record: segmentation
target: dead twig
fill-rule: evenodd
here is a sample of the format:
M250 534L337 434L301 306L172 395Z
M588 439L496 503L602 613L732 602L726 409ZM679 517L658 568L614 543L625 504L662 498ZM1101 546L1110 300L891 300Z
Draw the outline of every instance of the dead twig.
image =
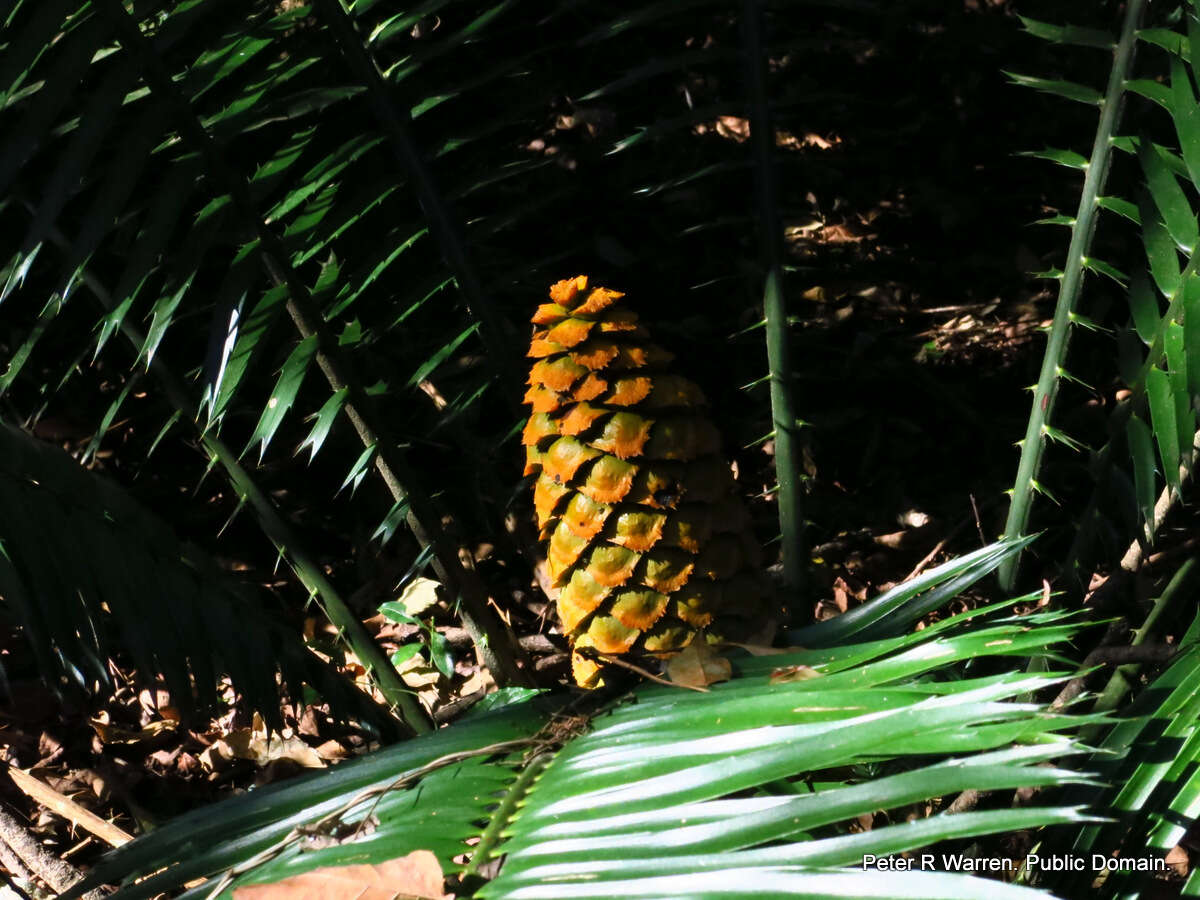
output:
M978 535L980 539L980 547L987 546L987 541L982 527L979 509L974 495L970 493L969 497L973 513Z
M33 882L34 874L21 859L4 841L0 839L0 863L12 877L9 880L9 886L15 888L13 877L29 883ZM22 890L22 895L26 896Z
M909 581L915 578L928 566L945 547L950 537L949 535L938 542L934 547L914 568L902 581L901 583Z
M9 768L9 774L15 784L21 791L46 808L100 838L114 848L133 840L133 836L117 826L101 818L30 774L17 768Z
M974 808L986 793L973 789L968 789L961 792L950 805L945 809L943 814L950 815L969 811Z
M680 684L658 676L634 664L628 662L615 656L597 651L592 648L579 648L575 651L582 656L591 659L596 662L615 665L633 672L653 682L670 687L708 693L708 689L704 687Z
M1131 663L1141 663L1162 664L1168 662L1178 651L1178 646L1160 643L1156 644L1101 646L1090 652L1080 665L1082 674L1070 680L1062 689L1050 706L1051 710L1059 709L1070 703L1083 692L1087 677L1091 674L1091 670L1101 665L1123 665Z
M900 583L909 581L920 575L929 564L942 552L946 545L962 531L971 520L965 517L942 539L934 547L914 568Z
M21 861L31 873L57 893L63 893L84 877L74 865L53 855L23 826L6 809L0 809L0 838ZM84 894L84 900L101 900L105 895L99 888Z

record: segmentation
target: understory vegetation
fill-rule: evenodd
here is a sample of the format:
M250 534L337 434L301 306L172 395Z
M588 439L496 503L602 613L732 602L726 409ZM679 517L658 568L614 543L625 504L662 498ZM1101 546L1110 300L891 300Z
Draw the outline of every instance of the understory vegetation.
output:
M1200 896L1200 641L1194 484L1200 380L1200 4L1042 0L580 3L575 0L254 0L17 0L0 11L0 490L0 866L9 896L554 898L992 898ZM619 487L595 491L596 459L610 459Z

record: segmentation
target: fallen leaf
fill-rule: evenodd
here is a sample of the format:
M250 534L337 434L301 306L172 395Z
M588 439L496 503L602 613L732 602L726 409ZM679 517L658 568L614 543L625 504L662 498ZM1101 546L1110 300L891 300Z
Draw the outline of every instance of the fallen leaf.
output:
M174 731L178 723L176 720L156 720L137 730L123 728L95 718L91 720L91 724L102 744L107 745L132 745L155 739L165 732Z
M411 616L419 616L438 602L438 590L440 586L438 582L424 577L416 577L406 585L397 600L403 607L406 613Z
M312 706L305 707L305 709L298 722L297 729L300 734L312 737L320 737L320 725L317 715L316 709Z
M1164 861L1167 866L1174 870L1177 875L1183 877L1188 874L1189 862L1189 856L1185 849L1180 845L1176 845L1167 853Z
M749 139L750 135L750 120L740 117L727 115L718 117L716 124L716 131L722 137L741 143Z
M727 680L731 677L732 667L729 660L719 656L702 636L697 636L687 647L668 661L666 668L669 679L676 684L702 688L714 683Z
M899 549L902 545L909 532L905 531L898 531L896 532L874 536L873 540L876 544L893 549Z
M315 752L324 760L344 759L351 754L337 741L332 739L322 743L315 748Z
M778 684L803 681L821 677L821 673L808 665L794 665L774 669L769 678L769 684Z
M308 768L324 768L325 763L320 754L297 737L274 735L267 729L260 716L256 713L253 720L253 727L234 730L223 738L217 740L201 754L201 761L212 769L222 768L222 763L231 759L246 759L262 766L281 760L287 760Z
M407 687L415 689L419 698L427 709L432 709L441 698L441 689L445 682L440 672L428 663L424 656L418 653L397 665L396 669Z
M403 857L374 865L362 864L320 868L273 883L241 886L234 889L234 900L447 900L451 897L444 890L444 875L436 856L428 850L417 850Z
M138 695L139 703L148 714L166 719L180 720L180 716L177 709L172 705L170 694L162 689L142 689Z
M840 613L845 613L848 609L848 591L846 590L844 581L839 577L835 582L832 588L833 601Z

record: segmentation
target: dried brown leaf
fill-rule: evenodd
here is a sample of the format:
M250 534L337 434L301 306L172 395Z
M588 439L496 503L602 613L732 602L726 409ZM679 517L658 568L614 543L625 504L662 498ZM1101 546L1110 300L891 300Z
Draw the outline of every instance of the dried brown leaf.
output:
M669 679L676 684L702 688L714 683L727 680L731 677L732 667L729 660L718 655L702 636L697 636L687 647L668 661L666 668Z
M233 890L234 900L447 900L451 897L444 890L444 875L436 856L428 850L417 850L405 856L375 865L361 864L316 869L270 884L240 886Z
M821 673L808 665L793 665L774 669L769 678L769 684L779 684L803 681L821 677Z
M262 767L279 760L286 760L308 768L321 768L326 765L320 754L300 739L290 734L286 736L271 734L256 712L253 722L254 727L235 730L215 742L201 754L201 760L212 769L222 768L221 761L232 759L247 759Z
M102 744L106 745L134 745L157 738L166 732L173 731L177 728L179 722L165 719L152 721L140 729L134 730L107 723L98 718L91 719L91 724Z

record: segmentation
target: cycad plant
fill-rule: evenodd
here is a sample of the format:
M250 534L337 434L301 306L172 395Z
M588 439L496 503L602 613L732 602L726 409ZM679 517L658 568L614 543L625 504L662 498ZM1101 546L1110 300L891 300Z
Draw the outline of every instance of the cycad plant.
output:
M565 633L575 641L577 680L594 684L596 662L617 651L670 652L705 628L716 638L757 625L765 606L751 544L696 381L739 384L709 364L731 331L766 340L767 365L745 375L747 401L778 466L764 493L779 502L784 604L795 609L802 574L800 484L779 225L784 205L770 113L830 98L779 75L784 57L807 52L812 36L768 3L545 4L432 1L403 12L377 0L227 4L217 0L25 0L4 11L0 79L2 271L5 414L33 429L63 409L102 409L78 455L145 490L164 451L185 459L208 502L157 501L203 511L215 547L223 519L283 559L299 599L318 603L407 732L433 730L362 626L337 534L357 532L360 558L383 574L430 566L493 679L528 686L534 675L496 606L521 623L501 597L520 542L517 462L525 325L531 300L565 273L588 270L628 289L641 321L613 293L570 279L538 314L525 445ZM1031 896L1030 889L947 872L863 872L861 859L934 847L969 857L976 839L1019 830L1034 841L1126 851L1144 834L1162 849L1192 817L1193 639L1141 702L1151 718L1111 722L1047 706L1086 627L1068 610L1011 615L1000 605L914 627L1027 545L1011 538L935 569L838 618L787 632L789 651L762 657L732 655L733 679L706 690L661 686L546 695L474 716L307 779L260 789L162 827L112 854L75 889L120 882L127 898L185 887L192 897L334 867L431 854L461 897ZM34 488L20 462L10 468L10 513L0 518L4 604L20 620L51 678L66 672L88 689L123 634L142 676L200 696L222 666L253 703L267 705L275 669L244 672L214 649L238 592L216 591L164 535L130 558L136 580L94 552L70 581L49 578L63 557L23 532L14 510ZM1179 158L1142 137L1113 144L1140 153L1152 199L1138 208L1094 191L1089 202L1140 219L1167 312L1136 294L1135 331L1150 346L1126 421L1142 517L1155 487L1149 428L1166 466L1183 461L1181 384L1192 384L1186 307L1193 237L1170 180L1192 170L1190 137ZM115 501L69 504L96 487L59 453L40 480L61 485L35 525L61 542L140 519ZM1174 54L1169 98L1157 81L1139 85L1190 134L1191 38L1137 31L1132 2L1103 116L1110 136L1134 40L1153 40ZM317 685L330 672L297 643L278 638L283 676ZM178 608L202 623L191 630L137 613L164 589L183 584ZM690 140L693 131L726 116L749 122L750 147ZM658 339L698 350L672 375L642 326L659 318ZM1092 783L1105 761L1069 736L1078 728L1124 757L1105 783ZM979 811L946 814L957 791L995 792ZM730 253L716 260L691 241L724 228ZM682 50L662 54L664 35L705 25ZM694 320L705 307L724 311L718 340ZM365 720L378 711L351 692L340 712ZM1052 37L1095 44L1095 33L1032 25ZM757 182L757 211L727 208L726 197L751 197L747 173ZM532 222L555 224L553 247L530 239ZM1013 808L1005 791L1039 789L1029 808ZM743 273L733 251L757 229ZM1048 793L1072 785L1091 809ZM638 197L637 216L610 200L620 192ZM1071 223L1084 248L1091 206ZM1113 270L1080 250L1071 265ZM1080 99L1096 99L1071 85L1041 84ZM755 387L769 384L772 402L755 404ZM1167 239L1190 250L1182 267ZM617 97L633 124L606 107Z

